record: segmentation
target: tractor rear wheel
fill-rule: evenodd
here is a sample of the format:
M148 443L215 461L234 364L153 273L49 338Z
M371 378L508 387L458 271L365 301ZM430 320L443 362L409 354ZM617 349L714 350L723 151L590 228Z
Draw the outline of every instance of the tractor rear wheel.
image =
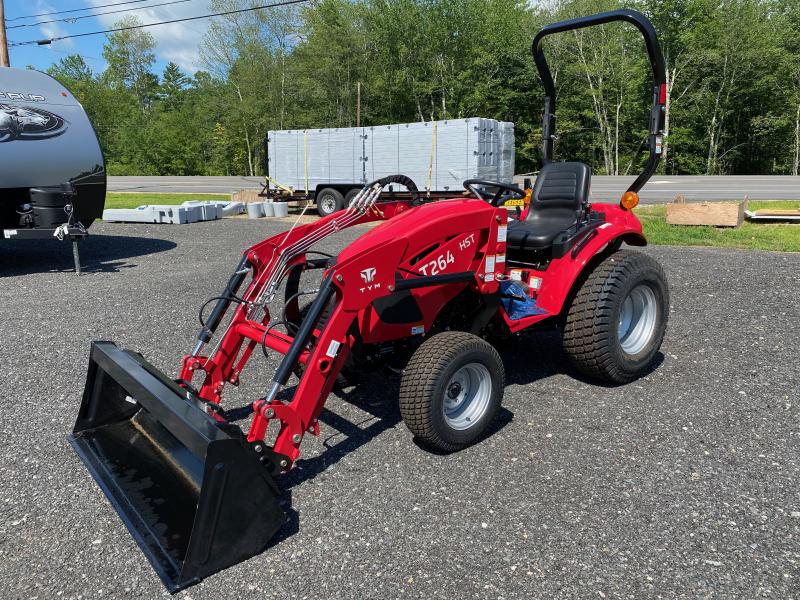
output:
M656 260L644 254L628 251L619 251L611 254L595 266L581 286L569 307L563 333L563 346L575 367L583 374L610 383L625 383L636 379L647 371L660 347L666 328L669 309L669 293L664 271Z
M496 416L501 404L505 377L502 361L496 350L483 339L465 332L446 331L430 337L415 351L402 376L399 398L400 412L408 428L422 442L441 451L450 452L458 450L479 441Z

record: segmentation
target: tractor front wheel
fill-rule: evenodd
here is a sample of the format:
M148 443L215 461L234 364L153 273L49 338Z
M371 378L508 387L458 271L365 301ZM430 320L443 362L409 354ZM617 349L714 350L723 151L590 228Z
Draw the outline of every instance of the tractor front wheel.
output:
M441 451L452 452L478 442L496 416L502 401L505 374L501 358L492 346L478 336L458 331L446 331L430 337L415 351L404 372L400 385L399 404L402 417L410 431L422 442Z
M665 333L669 309L669 294L665 274L659 263L650 256L632 251L618 251L609 255L594 267L580 287L569 308L563 333L563 345L573 364L582 374L610 383L627 383L637 378L648 370L659 349Z

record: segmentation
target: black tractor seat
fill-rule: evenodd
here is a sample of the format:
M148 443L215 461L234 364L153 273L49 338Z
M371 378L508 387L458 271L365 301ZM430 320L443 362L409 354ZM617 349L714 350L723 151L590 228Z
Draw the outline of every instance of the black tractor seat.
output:
M541 170L535 181L530 208L524 221L509 221L507 238L507 249L510 259L524 260L528 254L551 248L559 235L573 230L577 232L578 226L587 216L591 170L587 165L577 162L547 163Z

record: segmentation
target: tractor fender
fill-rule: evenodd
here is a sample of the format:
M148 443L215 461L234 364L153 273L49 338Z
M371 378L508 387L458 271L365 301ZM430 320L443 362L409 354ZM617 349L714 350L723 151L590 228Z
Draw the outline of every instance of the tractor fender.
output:
M620 212L628 213L605 223L596 229L597 234L580 248L580 243L563 257L552 261L543 279L536 304L553 315L560 314L565 307L576 286L581 284L583 274L590 272L594 266L609 250L613 250L623 242L636 246L645 246L646 242L638 219L630 213L616 209Z
M635 233L627 233L618 237L623 242L629 245L642 247L647 245L646 237L640 233Z

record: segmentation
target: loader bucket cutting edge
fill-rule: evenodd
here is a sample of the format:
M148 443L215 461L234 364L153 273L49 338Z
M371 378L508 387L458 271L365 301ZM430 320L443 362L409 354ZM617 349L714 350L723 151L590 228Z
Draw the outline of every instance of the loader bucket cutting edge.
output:
M182 389L137 354L119 348L111 342L93 342L86 384L80 411L69 441L172 594L214 573L262 552L285 521L277 486L243 437L221 430L213 418L185 396Z

